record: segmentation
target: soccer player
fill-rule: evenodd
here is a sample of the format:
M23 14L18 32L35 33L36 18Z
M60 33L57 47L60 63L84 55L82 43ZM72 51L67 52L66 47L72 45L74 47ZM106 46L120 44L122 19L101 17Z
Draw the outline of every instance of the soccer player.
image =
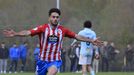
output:
M93 54L93 50L97 50L95 52L95 57L98 58L99 56L98 49L97 45L96 47L90 42L81 42L81 47L79 60L79 64L82 65L82 75L87 75L87 73L89 70L91 75L95 75L94 71L91 65L92 61ZM84 24L84 29L79 32L78 35L79 35L92 39L96 39L96 33L92 30L91 29L92 25L91 21L87 20L89 21L85 21ZM75 39L71 45L75 44L76 42L76 41Z
M15 32L15 31L11 29L9 30L4 30L3 32L7 37L20 36L27 36L31 35L32 36L37 35L39 36L40 46L39 60L38 60L36 68L37 72L37 75L47 75L45 74L52 75L56 75L56 74L62 63L61 58L61 49L62 45L63 37L67 37L72 38L83 41L86 41L92 43L96 45L100 45L101 43L102 42L98 39L89 39L85 37L81 36L78 35L66 28L61 25L59 25L60 16L61 14L60 10L56 8L53 8L49 10L49 17L48 19L49 23L41 25L37 27L30 30L24 30L19 32Z

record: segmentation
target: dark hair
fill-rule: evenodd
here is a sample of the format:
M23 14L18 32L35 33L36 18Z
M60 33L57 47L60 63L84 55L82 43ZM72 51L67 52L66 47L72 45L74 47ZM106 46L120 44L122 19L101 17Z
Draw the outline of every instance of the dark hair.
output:
M0 44L5 44L5 42L1 42Z
M61 15L61 11L57 8L53 8L49 10L49 15L50 17L51 13L55 12L59 14L60 15Z
M84 22L84 27L87 28L91 28L92 26L92 25L91 21L88 20Z
M1 42L1 44L5 44L5 42Z
M23 44L27 44L29 42L25 41L24 40Z

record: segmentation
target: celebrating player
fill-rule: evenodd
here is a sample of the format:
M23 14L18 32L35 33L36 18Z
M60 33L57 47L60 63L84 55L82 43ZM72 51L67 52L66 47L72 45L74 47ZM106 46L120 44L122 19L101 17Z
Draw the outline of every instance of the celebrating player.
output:
M39 60L38 60L36 68L37 74L38 75L46 75L48 72L48 75L56 75L56 74L58 70L62 64L61 57L61 49L63 38L63 37L67 37L76 39L82 41L84 41L92 43L96 45L100 45L101 43L102 42L98 39L94 39L96 40L88 38L78 35L66 28L61 25L59 25L59 21L61 13L59 9L55 8L53 8L49 10L49 17L48 19L49 23L44 24L30 30L24 30L19 32L15 32L15 31L11 29L9 30L4 30L3 32L7 37L20 36L27 36L31 35L32 36L37 35L39 36L40 46Z

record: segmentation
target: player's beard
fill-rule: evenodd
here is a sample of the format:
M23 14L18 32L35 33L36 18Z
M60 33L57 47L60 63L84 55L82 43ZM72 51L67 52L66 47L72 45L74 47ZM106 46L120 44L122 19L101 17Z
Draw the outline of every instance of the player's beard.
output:
M51 22L52 26L56 27L58 25L58 21L54 22Z
M58 24L52 24L52 26L56 27Z

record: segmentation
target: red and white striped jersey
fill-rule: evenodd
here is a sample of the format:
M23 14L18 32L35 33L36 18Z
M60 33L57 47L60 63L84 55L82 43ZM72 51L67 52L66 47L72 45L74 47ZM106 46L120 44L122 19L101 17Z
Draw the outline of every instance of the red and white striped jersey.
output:
M57 26L57 28L53 29L50 27L50 24L45 24L43 25L42 25L30 30L31 34L31 36L37 35L39 36L40 46L40 52L39 56L40 60L49 61L61 60L61 51L63 39L64 36L67 37L71 38L75 38L75 33L64 27L60 25ZM53 43L49 40L58 40ZM53 37L54 35L54 39L52 39Z

